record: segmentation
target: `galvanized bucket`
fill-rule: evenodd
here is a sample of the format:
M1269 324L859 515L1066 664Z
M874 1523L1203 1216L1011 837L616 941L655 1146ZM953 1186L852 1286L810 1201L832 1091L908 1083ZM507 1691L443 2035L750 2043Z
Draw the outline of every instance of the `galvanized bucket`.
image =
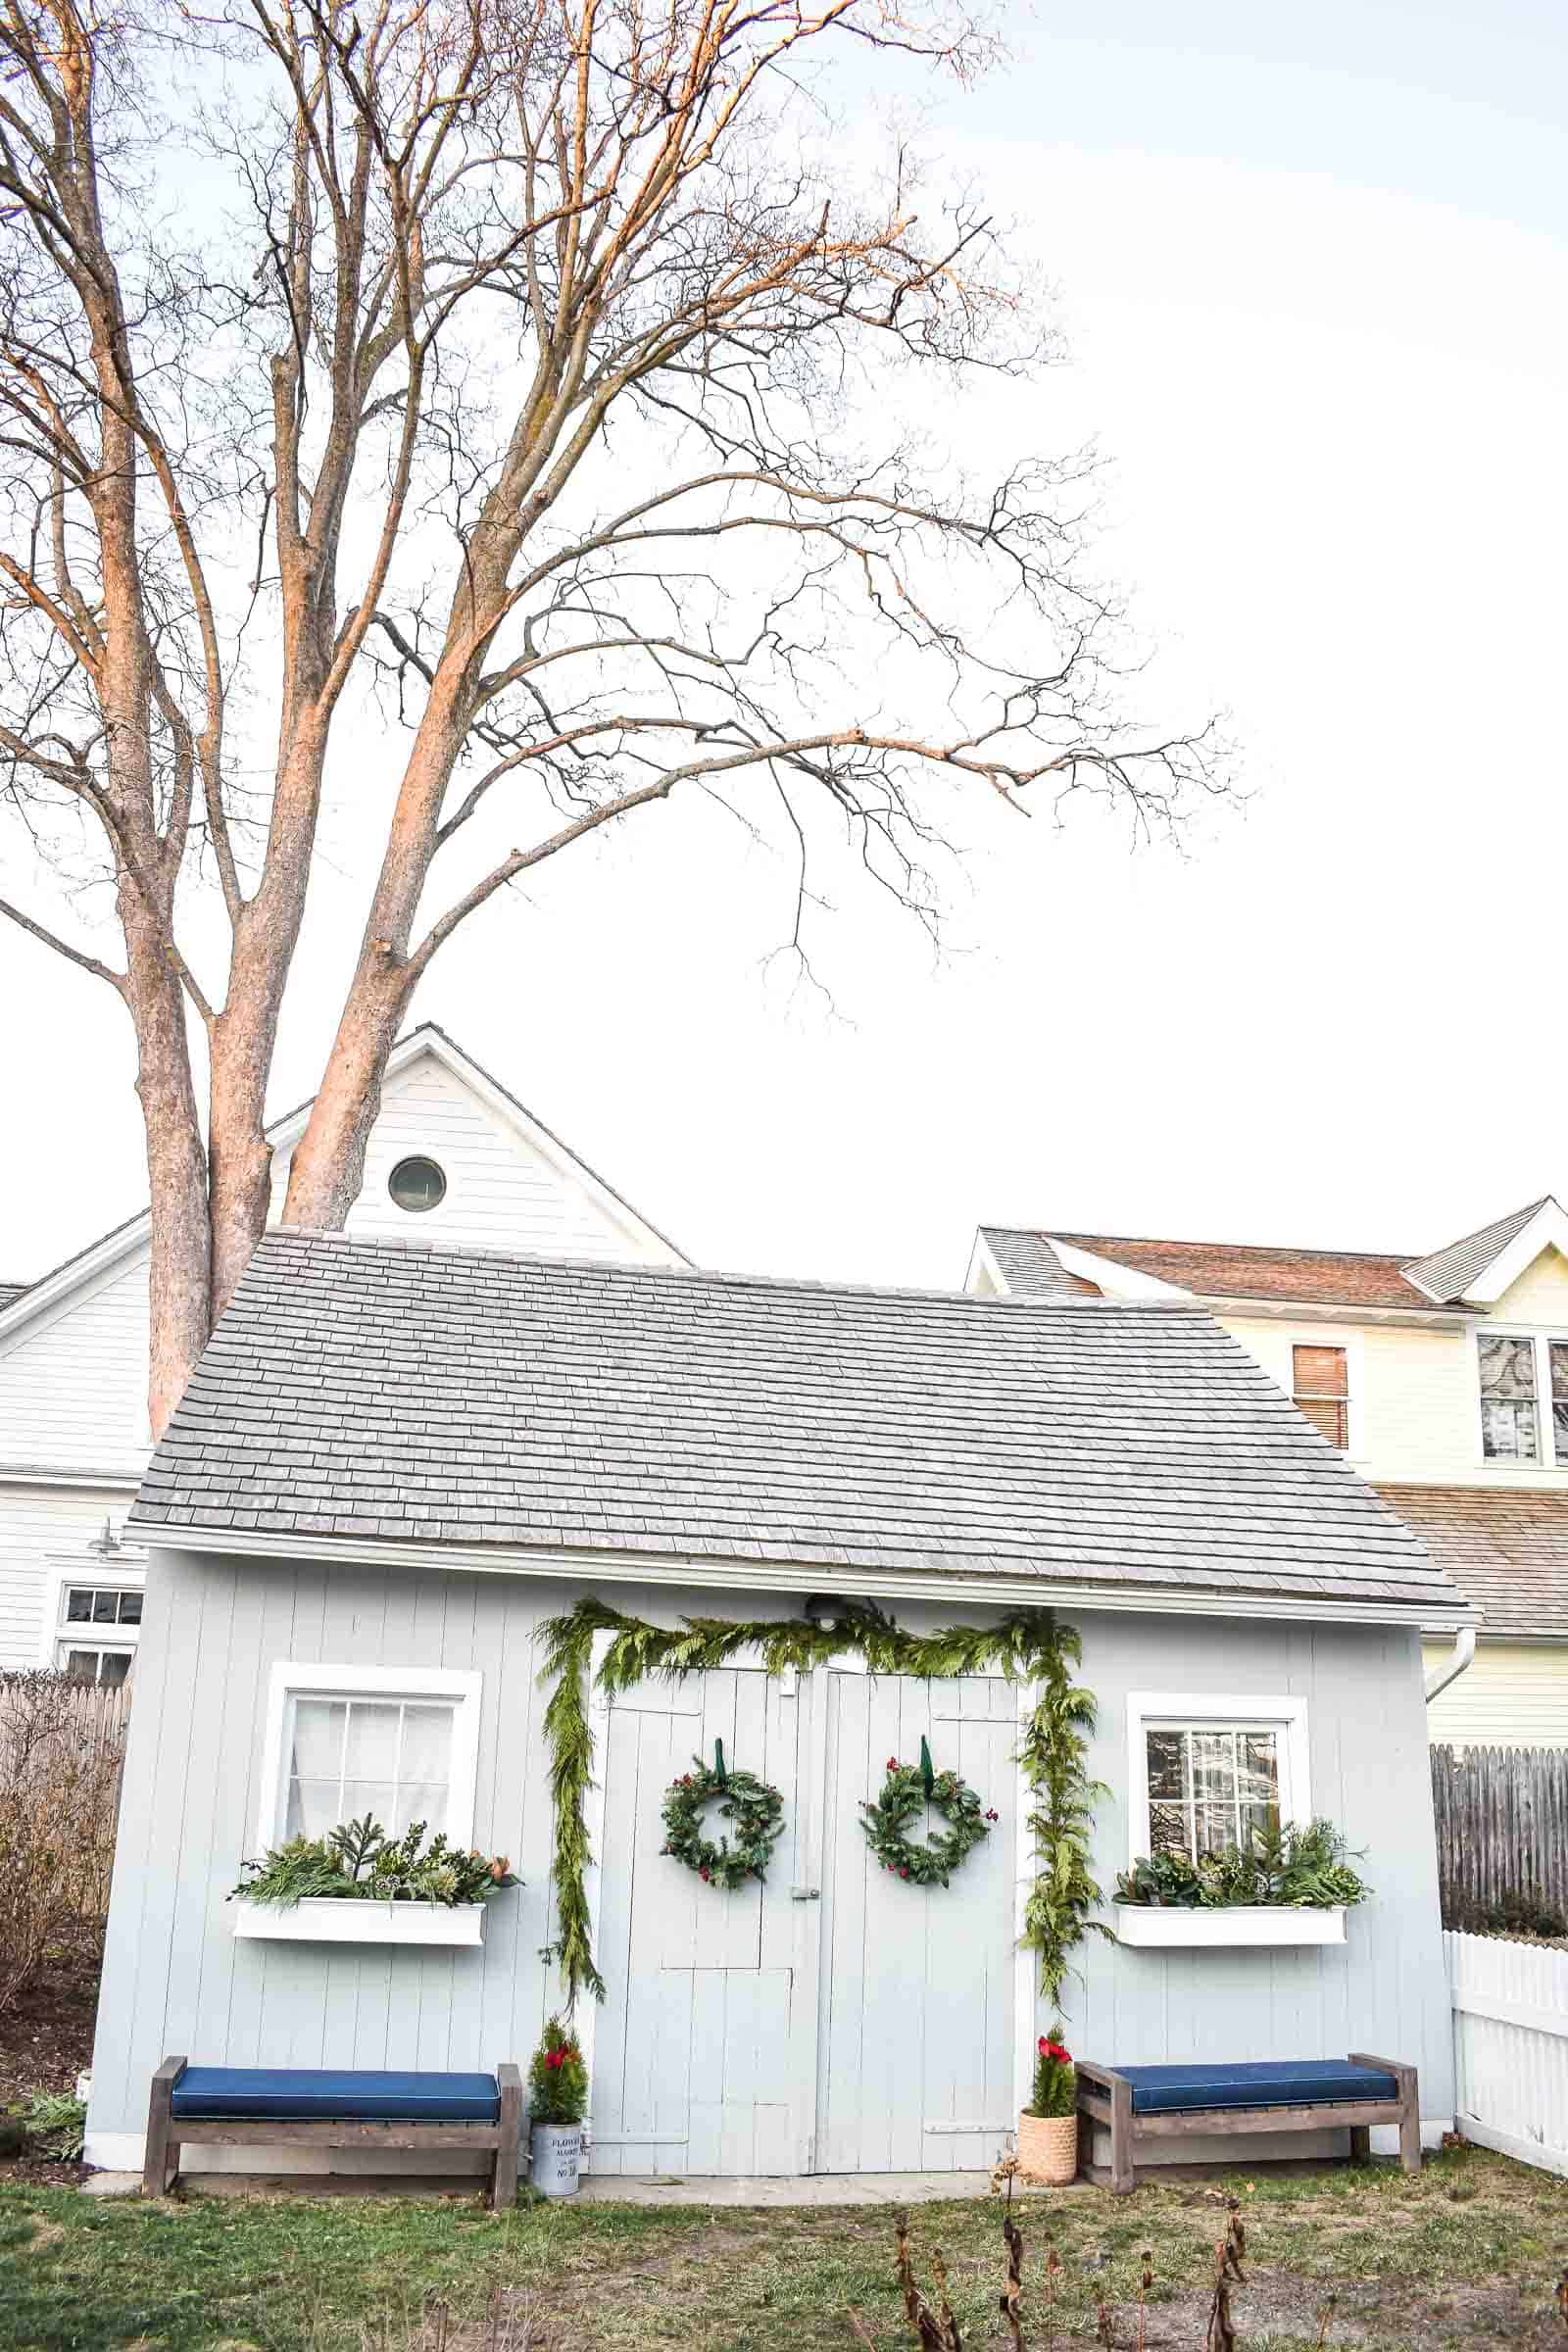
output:
M582 2128L580 2124L561 2125L538 2123L531 2129L531 2185L545 2197L564 2197L576 2193L579 2186L582 2146Z

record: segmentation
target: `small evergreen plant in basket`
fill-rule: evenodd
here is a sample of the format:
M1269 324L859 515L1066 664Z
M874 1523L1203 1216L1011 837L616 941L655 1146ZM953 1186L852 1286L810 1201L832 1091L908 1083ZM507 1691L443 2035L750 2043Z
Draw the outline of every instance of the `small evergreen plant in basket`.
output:
M1076 2071L1070 2054L1059 2038L1063 2029L1057 2024L1050 2035L1039 2038L1031 2103L1027 2112L1037 2117L1056 2119L1073 2115L1076 2110Z

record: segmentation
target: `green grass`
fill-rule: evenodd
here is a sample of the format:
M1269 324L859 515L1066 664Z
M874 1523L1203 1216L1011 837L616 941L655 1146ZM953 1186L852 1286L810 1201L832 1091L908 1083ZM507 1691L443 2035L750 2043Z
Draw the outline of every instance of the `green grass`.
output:
M450 2309L449 2352L480 2352L489 2297L504 2288L515 2306L514 2341L538 2352L820 2352L852 2346L846 2310L858 2309L882 2352L909 2343L893 2278L894 2218L885 2208L727 2211L585 2205L525 2208L500 2219L469 2203L276 2198L101 2203L59 2188L0 2189L0 2347L5 2352L410 2352L436 2339L420 2321L437 2299ZM1136 2343L1133 2300L1142 2247L1152 2247L1156 2280L1149 2352L1200 2352L1214 2239L1224 2231L1226 2186L1242 2197L1250 2244L1248 2285L1235 2291L1234 2316L1245 2352L1315 2346L1325 2296L1337 2294L1329 2345L1374 2344L1380 2352L1437 2352L1444 2346L1568 2347L1550 2293L1568 2259L1568 2183L1473 2150L1431 2161L1417 2183L1391 2170L1142 2188L1128 2201L1094 2190L1024 2199L1026 2338L1035 2352L1049 2342L1040 2285L1048 2239L1064 2263L1055 2339L1061 2351L1094 2341L1099 2289L1115 2312L1115 2342ZM996 2203L916 2206L911 2229L922 2277L936 2247L948 2258L954 2310L969 2348L1005 2342L996 2304L1003 2264Z

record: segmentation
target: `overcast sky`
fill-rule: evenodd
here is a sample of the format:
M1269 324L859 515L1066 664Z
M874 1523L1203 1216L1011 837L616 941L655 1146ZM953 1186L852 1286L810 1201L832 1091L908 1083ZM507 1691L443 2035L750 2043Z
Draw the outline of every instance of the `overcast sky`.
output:
M478 918L437 963L417 1002L694 1255L712 1264L897 1282L957 1282L976 1221L1422 1251L1568 1178L1563 1130L1565 760L1559 709L1568 507L1568 17L1559 6L1084 0L1018 16L1014 68L939 118L940 148L985 183L1057 284L1072 362L1036 393L975 395L964 432L1064 448L1091 430L1113 460L1103 559L1160 648L1159 692L1193 710L1225 705L1244 753L1245 813L1208 818L1178 858L1094 826L1019 822L971 861L953 900L950 955L937 963L913 927L855 895L842 899L824 961L832 1008L764 960L788 926L788 876L757 856L686 858L652 827ZM14 935L0 934L6 1152L0 1154L0 1278L29 1276L140 1204L144 1186L128 1025L100 988ZM275 1108L313 1092L364 913L359 880L347 866L320 890L276 1065Z

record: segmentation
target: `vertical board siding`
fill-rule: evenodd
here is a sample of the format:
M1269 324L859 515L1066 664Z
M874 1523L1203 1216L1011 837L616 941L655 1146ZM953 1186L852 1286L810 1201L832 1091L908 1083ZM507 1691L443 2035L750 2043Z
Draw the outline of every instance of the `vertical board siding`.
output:
M171 2048L213 2063L475 2066L527 2057L562 1987L540 1951L552 1936L550 1802L537 1629L581 1590L526 1578L161 1555L154 1561L130 1730L94 2069L91 2135L140 2134L151 2072ZM795 1690L740 1667L708 1678L643 1686L596 1721L605 1803L599 1951L611 1994L595 2018L595 2168L646 2173L797 2170L813 2155L817 2170L962 2170L991 2160L1013 2118L1020 2054L1054 2019L1042 1998L1015 2017L1016 1731L1013 1693L986 1677L931 1686L836 1672L801 1677ZM1096 1818L1094 1868L1107 1893L1128 1859L1127 1696L1148 1690L1298 1694L1308 1701L1313 1807L1344 1827L1375 1893L1350 1915L1344 1948L1156 1952L1085 1942L1062 2002L1069 2046L1107 2062L1328 2056L1370 2047L1420 2067L1424 2115L1445 2123L1454 2114L1448 1994L1442 1945L1418 1642L1415 1634L1088 1613L1077 1621L1100 1712L1090 1768L1110 1789ZM265 1711L272 1663L283 1660L478 1668L483 1678L474 1842L507 1853L525 1885L487 1905L485 1944L472 1952L234 1941L226 1895L255 1840ZM666 1784L714 1739L787 1792L786 1823L765 1889L722 1899L659 1855ZM915 1758L922 1731L1002 1816L946 1892L896 1885L868 1865L858 1806L879 1787L887 1757ZM622 1587L620 1605L662 1622L713 1607L711 1596ZM897 1613L913 1632L979 1611L911 1606ZM765 1592L725 1604L737 1615L789 1607ZM794 1883L820 1885L819 1902L791 1902Z
M1456 2125L1465 2136L1555 2174L1568 2176L1568 1951L1452 1932L1445 1936L1453 2018L1456 2063Z
M1430 1760L1444 1916L1461 1915L1470 1905L1487 1909L1511 1899L1540 1902L1549 1910L1568 1914L1568 1748L1472 1747L1460 1751L1442 1744L1431 1747Z

